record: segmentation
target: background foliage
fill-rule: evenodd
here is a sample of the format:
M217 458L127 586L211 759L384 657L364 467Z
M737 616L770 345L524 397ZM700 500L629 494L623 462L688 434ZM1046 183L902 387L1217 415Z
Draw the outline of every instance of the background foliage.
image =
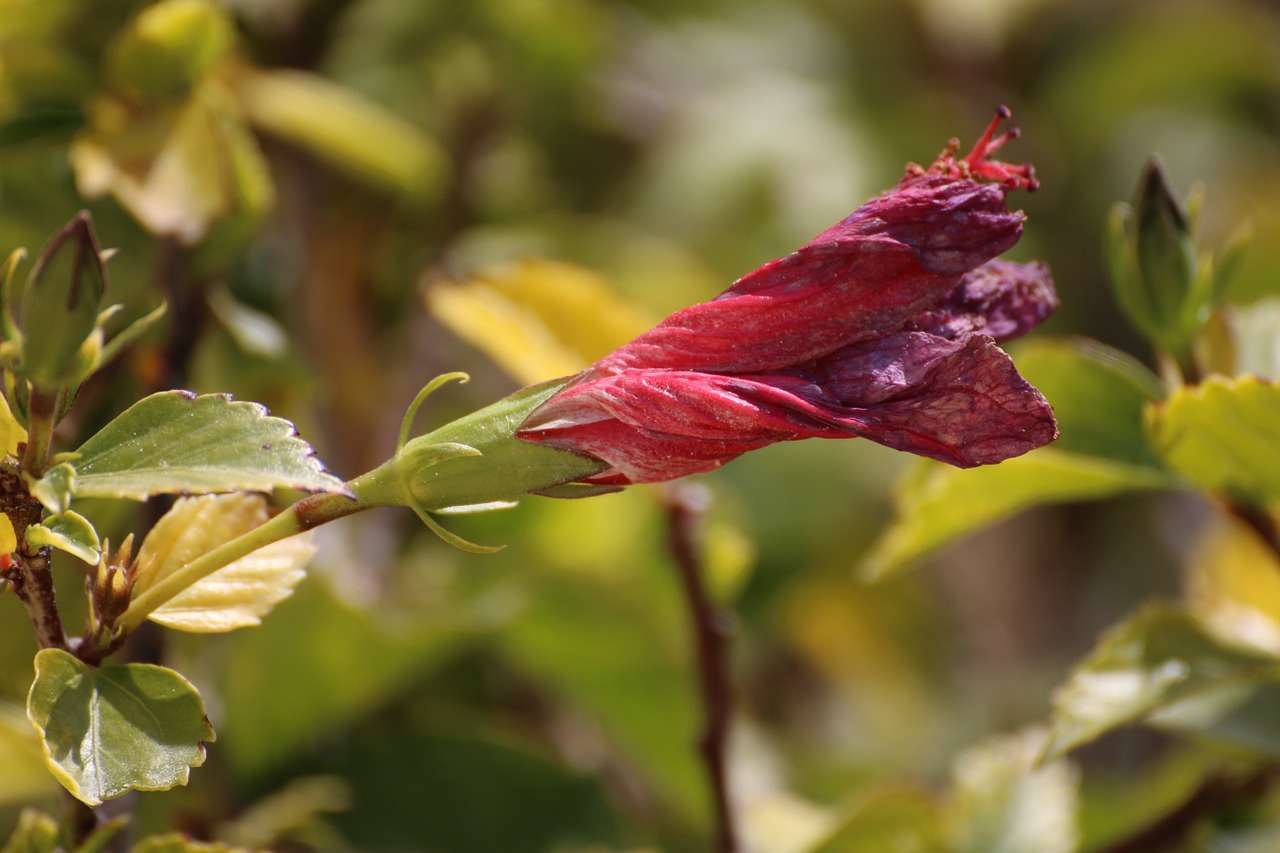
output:
M1018 256L1049 261L1065 305L1047 332L1090 337L1151 362L1146 342L1123 320L1109 287L1102 231L1110 204L1131 197L1148 155L1158 151L1179 194L1203 181L1205 244L1218 246L1246 218L1257 234L1229 294L1239 306L1239 366L1273 380L1280 374L1280 16L1272 4L1242 0L917 0L697 2L290 0L190 4L166 24L190 49L159 56L130 43L140 2L11 1L0 4L0 231L5 247L34 246L87 205L111 260L111 295L138 315L167 298L164 327L82 393L68 447L147 391L180 387L260 401L296 423L336 474L350 478L388 458L404 407L431 376L465 368L474 381L435 395L421 418L440 422L597 356L668 310L711 297L737 276L792 249L898 179L904 160L928 161L950 136L973 137L998 103L1010 104L1025 135L1007 157L1036 163L1043 190L1017 199L1030 219ZM699 718L687 629L654 492L641 488L584 502L529 500L512 512L449 522L470 540L510 546L484 558L449 549L405 511L371 512L320 531L310 577L260 627L215 637L155 634L167 659L199 686L219 737L186 790L135 796L143 830L183 827L246 845L450 851L705 850L709 808L693 746ZM1169 480L1138 430L1107 430L1138 415L1151 393L1132 364L1064 373L1059 339L1029 342L1020 366L1064 412L1063 452L1090 453L1114 464L1068 496L1102 500L1036 507L935 551L894 523L893 488L912 462L868 443L796 443L749 456L700 481L714 496L705 541L715 591L734 613L733 661L739 701L732 770L748 834L762 850L885 850L873 840L945 807L959 850L1057 850L982 837L980 814L1001 808L1002 774L1031 763L1054 690L1110 626L1150 599L1240 602L1278 618L1277 568L1207 500ZM1179 802L1224 755L1212 745L1126 728L1031 777L1039 819L1051 821L1079 778L1082 844L1100 846ZM12 825L22 803L51 803L56 792L22 712L36 646L12 596L0 603L0 800ZM940 484L923 529L934 531L970 499ZM1139 617L1197 651L1213 644L1156 610ZM543 304L564 308L566 287L584 311L553 311L559 344L528 318ZM118 511L113 542L141 522ZM141 163L174 163L140 183ZM1259 749L1274 756L1280 740L1273 730ZM1209 489L1191 461L1179 473Z

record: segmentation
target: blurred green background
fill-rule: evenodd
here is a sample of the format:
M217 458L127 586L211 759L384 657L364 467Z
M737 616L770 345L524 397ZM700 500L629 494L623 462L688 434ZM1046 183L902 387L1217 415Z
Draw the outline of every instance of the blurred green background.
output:
M927 163L953 135L970 143L1004 103L1024 133L1002 156L1036 163L1042 190L1012 199L1030 218L1015 258L1049 261L1064 304L1046 332L1085 335L1149 357L1111 301L1101 244L1107 207L1132 195L1145 159L1158 151L1179 193L1204 183L1203 226L1211 245L1247 218L1257 233L1234 296L1249 303L1280 291L1280 8L1260 0L414 0L238 0L187 9L163 24L184 49L151 53L131 20L147 3L4 0L0 4L0 244L35 249L79 208L89 207L111 260L111 291L133 317L168 299L167 328L83 392L66 446L142 393L167 386L230 392L293 420L335 474L350 478L385 460L412 395L435 374L466 369L474 381L437 393L419 420L431 425L486 404L520 384L428 312L423 290L534 257L592 269L650 318L714 295L738 276L791 250L897 180L906 161ZM371 513L322 530L311 578L259 628L216 637L163 636L164 658L199 684L219 737L188 789L136 797L143 828L175 826L282 849L505 851L707 850L709 806L694 748L699 722L689 632L666 548L659 493L643 488L578 503L531 499L509 512L448 522L471 540L509 545L497 556L464 555L436 540L406 511ZM760 850L791 851L861 791L893 781L939 787L957 753L986 736L1045 719L1052 689L1104 628L1147 597L1175 594L1213 510L1199 499L1165 495L1034 510L972 537L877 586L861 583L855 570L891 514L891 486L910 461L869 443L803 443L766 449L698 480L713 496L704 534L714 588L733 614L737 700L733 784ZM1124 733L1083 752L1085 839L1106 837L1187 786L1204 759L1149 733ZM0 679L8 706L22 702L35 643L13 597L0 603ZM7 811L52 791L23 744L19 713L0 790ZM113 541L143 522L109 506ZM74 600L77 578L68 570L60 589ZM151 184L137 175L165 161Z

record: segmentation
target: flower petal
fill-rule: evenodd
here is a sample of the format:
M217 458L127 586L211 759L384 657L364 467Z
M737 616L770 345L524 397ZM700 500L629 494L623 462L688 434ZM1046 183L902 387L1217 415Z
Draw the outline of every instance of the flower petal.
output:
M953 339L969 333L981 333L989 335L1001 342L1021 336L1048 318L1060 306L1048 266L1042 262L1022 264L995 259L971 271L945 300L918 315L908 326Z
M1048 443L1058 435L1051 408L1037 390L1018 375L1009 357L987 336L972 336L958 342L921 332L905 332L846 348L796 371L777 375L725 376L686 371L631 370L570 387L540 409L522 427L520 437L601 458L613 467L592 481L617 483L658 482L714 469L744 452L786 439L859 437L963 467L999 462Z
M684 309L592 366L589 377L638 367L682 369L721 373L753 373L769 371L817 358L846 345L897 330L922 311L943 299L961 283L961 277L1014 245L1020 236L1024 214L1006 209L1005 187L931 175L912 179L868 203L794 253L753 271L712 301Z

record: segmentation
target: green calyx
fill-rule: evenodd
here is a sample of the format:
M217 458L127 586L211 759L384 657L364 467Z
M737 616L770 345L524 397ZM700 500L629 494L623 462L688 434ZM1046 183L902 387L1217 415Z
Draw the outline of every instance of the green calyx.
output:
M421 391L407 412L402 427L396 455L384 465L349 484L361 500L376 504L409 506L438 536L467 551L490 552L499 549L470 543L442 528L432 515L511 507L525 495L555 493L562 495L561 487L603 470L607 466L599 460L522 441L514 435L529 413L559 391L568 380L562 379L526 388L427 434L409 440L413 419L425 398L448 380L466 381L466 374L452 373L436 378Z

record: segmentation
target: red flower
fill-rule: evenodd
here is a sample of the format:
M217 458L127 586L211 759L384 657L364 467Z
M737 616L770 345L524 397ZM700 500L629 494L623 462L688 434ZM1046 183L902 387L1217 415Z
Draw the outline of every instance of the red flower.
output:
M1047 317L1058 305L1047 266L993 260L1019 240L1024 214L1007 210L1007 192L1037 186L1031 169L988 159L1017 132L995 133L1008 112L1003 109L969 155L956 159L954 141L927 170L912 164L898 187L871 201L797 251L743 277L713 301L686 308L594 364L527 417L516 435L524 440L595 457L611 466L590 481L617 484L663 481L713 469L743 453L775 442L812 437L860 437L963 467L995 463L1049 443L1058 435L1052 410L995 343L1021 335Z

